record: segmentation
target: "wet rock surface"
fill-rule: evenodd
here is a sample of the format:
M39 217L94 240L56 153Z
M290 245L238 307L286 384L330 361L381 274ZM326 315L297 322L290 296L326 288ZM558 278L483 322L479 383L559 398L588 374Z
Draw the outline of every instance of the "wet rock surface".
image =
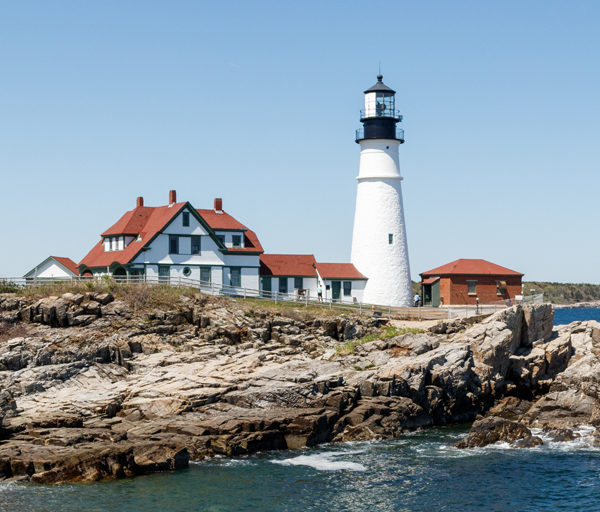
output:
M138 310L108 294L69 294L34 301L14 295L0 295L0 449L0 478L52 483L109 479L183 467L190 461L216 455L238 456L264 450L306 447L325 442L392 438L418 428L473 420L497 404L493 419L479 419L467 447L510 438L511 442L536 443L535 436L526 435L529 428L563 429L561 434L578 422L600 422L596 399L596 365L595 344L600 342L600 325L582 324L555 331L548 330L549 306L514 307L459 330L446 328L446 333L409 334L358 344L350 354L339 351L344 343L378 331L387 320L353 316L318 318L297 310L275 312L255 311L231 299L182 296L174 307Z

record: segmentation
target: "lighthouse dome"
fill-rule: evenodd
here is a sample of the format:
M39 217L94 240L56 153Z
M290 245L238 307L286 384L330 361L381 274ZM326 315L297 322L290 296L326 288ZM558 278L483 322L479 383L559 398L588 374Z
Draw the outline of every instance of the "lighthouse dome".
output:
M363 92L366 94L372 92L379 92L388 93L394 95L396 91L393 90L383 83L382 78L383 80L383 75L379 74L378 76L377 74L377 83L365 91Z

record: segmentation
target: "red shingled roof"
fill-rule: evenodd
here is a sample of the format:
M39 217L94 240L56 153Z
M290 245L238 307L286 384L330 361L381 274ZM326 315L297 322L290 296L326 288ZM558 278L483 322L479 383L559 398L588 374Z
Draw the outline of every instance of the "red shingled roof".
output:
M98 267L108 267L113 263L128 264L151 239L164 228L167 223L177 214L186 203L181 203L175 203L171 206L151 207L139 207L127 212L110 228L104 232L102 236L120 235L124 234L133 235L141 235L141 240L134 240L121 251L105 251L101 239L80 262L79 267L84 265L91 268Z
M124 235L141 236L141 241L134 240L121 251L105 251L101 239L83 259L79 265L92 268L97 267L107 267L114 263L127 264L134 258L143 247L171 221L187 203L181 202L169 206L151 207L141 206L127 212L112 226L102 233L102 237L109 236ZM218 214L213 210L196 210L198 213L213 230L237 230L244 231L245 248L229 248L227 252L263 252L263 248L255 233L247 228L230 215L226 213Z
M420 274L421 276L446 275L492 275L509 276L507 275L523 276L523 274L482 259L459 259L442 266Z
M316 276L316 272L314 266L316 262L314 255L275 254L274 254L262 254L260 257L260 275L266 275L289 276Z
M313 255L277 254L261 254L260 259L261 266L260 271L260 275L291 276L299 276L316 277L316 272L314 266L316 266L322 278L327 279L367 279L350 263L317 263Z
M321 276L325 279L368 279L356 269L352 263L318 263L317 266Z
M197 209L196 211L200 214L210 227L215 230L246 230L246 227L224 211L222 213L218 213L214 210L208 209Z
M67 257L63 257L51 256L52 258L60 263L67 268L72 272L77 275L79 275L78 268L77 270L77 265L74 261Z
M439 277L431 277L422 280L422 284L432 284L436 282L441 278Z
M263 248L256 234L238 221L233 217L224 211L218 214L215 210L205 209L198 209L196 210L211 228L216 231L221 230L244 230L244 248L228 248L227 251L235 253L240 252L263 252Z

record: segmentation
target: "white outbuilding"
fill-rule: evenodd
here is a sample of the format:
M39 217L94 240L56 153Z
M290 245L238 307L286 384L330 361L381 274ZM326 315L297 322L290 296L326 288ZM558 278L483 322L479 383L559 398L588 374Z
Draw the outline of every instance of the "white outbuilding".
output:
M69 279L73 277L77 277L79 274L77 269L77 265L74 261L67 257L50 256L37 265L23 276L25 279Z

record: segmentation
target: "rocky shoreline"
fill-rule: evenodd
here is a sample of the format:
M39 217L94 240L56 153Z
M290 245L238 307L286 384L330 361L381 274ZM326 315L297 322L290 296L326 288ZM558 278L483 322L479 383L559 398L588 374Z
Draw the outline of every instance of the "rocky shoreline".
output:
M577 308L585 309L588 308L600 308L600 300L596 300L598 301L593 301L581 302L569 304L554 304L554 309Z
M45 483L104 480L185 467L189 461L217 455L233 456L274 449L293 449L329 442L393 438L415 429L476 420L469 436L460 443L465 448L502 440L529 447L538 442L530 428L543 429L567 440L577 425L597 425L600 419L597 379L600 326L597 322L576 323L553 330L553 311L551 305L515 306L472 325L462 321L441 323L425 333L411 333L375 340L386 320L354 316L318 317L299 310L266 311L246 302L223 298L181 296L173 307L138 310L125 300L114 300L111 294L90 292L36 300L13 294L0 295L0 478Z

